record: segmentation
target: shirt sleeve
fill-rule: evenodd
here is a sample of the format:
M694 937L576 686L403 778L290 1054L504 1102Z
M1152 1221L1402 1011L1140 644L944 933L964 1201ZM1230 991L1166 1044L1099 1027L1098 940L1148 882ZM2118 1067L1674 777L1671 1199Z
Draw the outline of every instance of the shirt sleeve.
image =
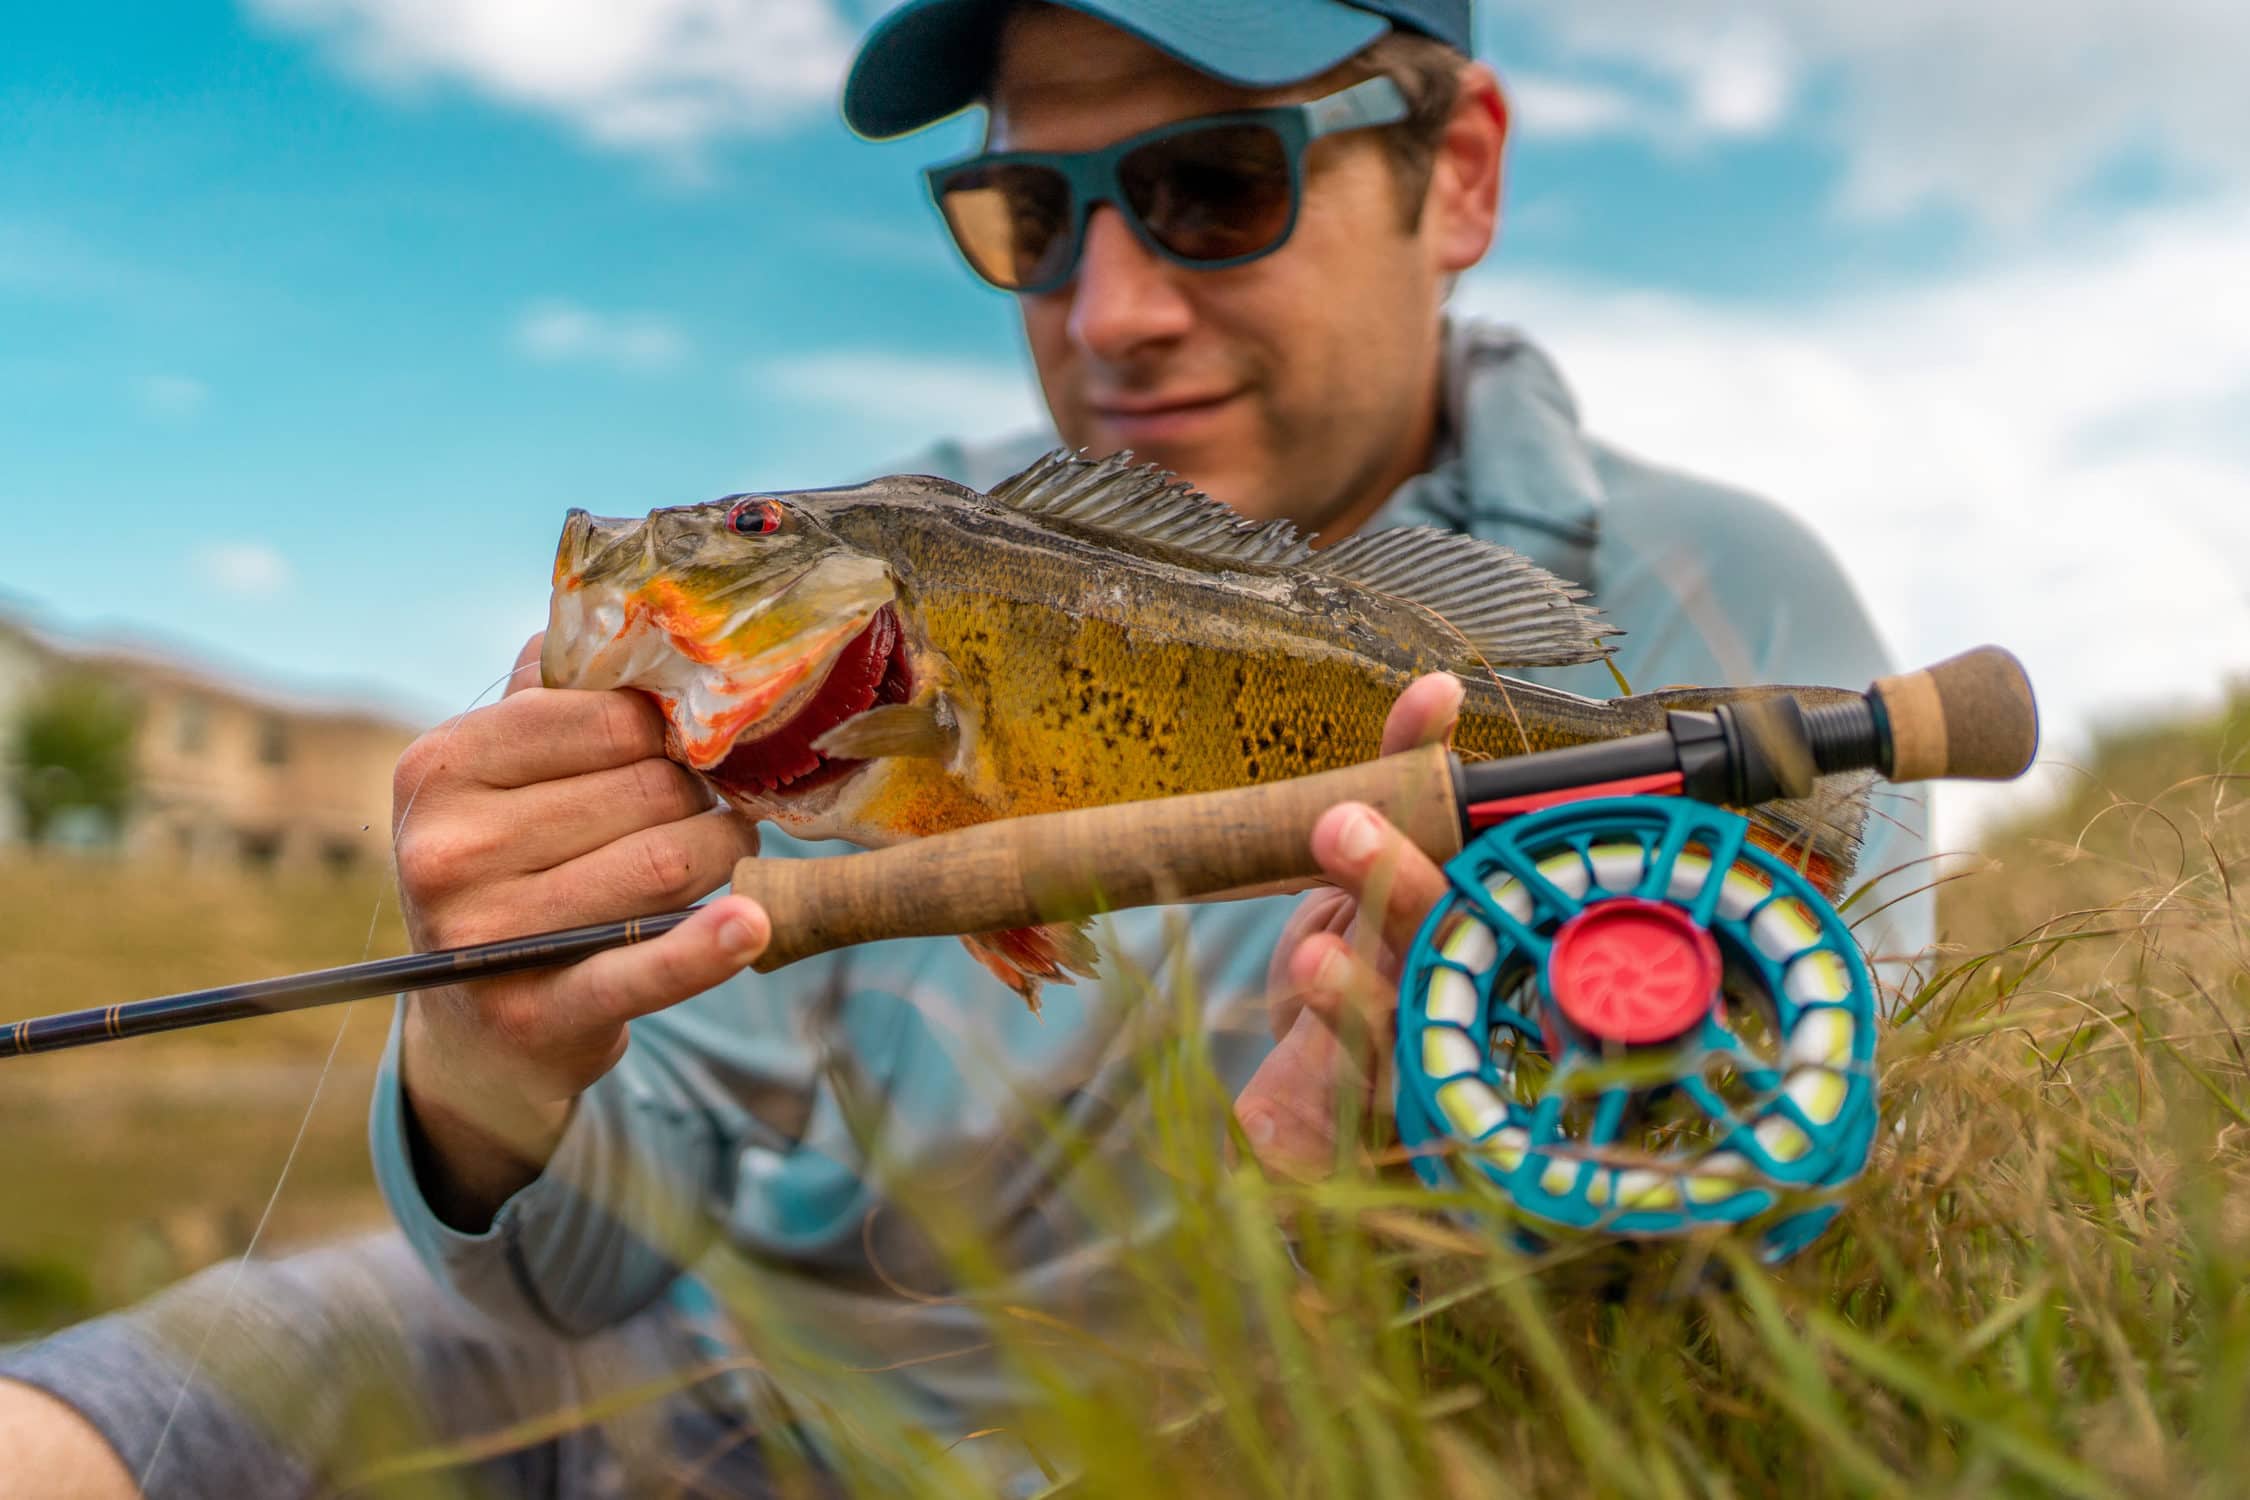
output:
M439 1281L472 1305L504 1321L580 1336L617 1324L651 1304L718 1234L730 1193L732 1169L745 1146L785 1158L799 1147L790 1127L810 1112L807 1050L768 1037L739 1038L719 1056L699 1055L690 1037L698 1013L746 1010L746 988L768 1005L787 1004L786 989L748 974L682 1006L668 1023L635 1022L624 1059L580 1097L555 1153L539 1176L503 1203L483 1233L464 1233L436 1217L415 1174L399 1068L400 1028L396 1021L375 1087L370 1134L376 1177L397 1224ZM857 1191L857 1178L812 1159L796 1175L831 1182L832 1198L849 1201ZM849 1212L848 1201L827 1204L829 1214Z

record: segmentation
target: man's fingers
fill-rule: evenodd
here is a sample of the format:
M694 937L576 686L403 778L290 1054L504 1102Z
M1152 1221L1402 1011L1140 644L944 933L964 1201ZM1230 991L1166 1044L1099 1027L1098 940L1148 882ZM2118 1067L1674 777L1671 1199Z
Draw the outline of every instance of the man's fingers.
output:
M1287 920L1269 962L1266 987L1270 1027L1277 1042L1291 1029L1304 1003L1289 969L1295 952L1306 939L1316 933L1347 931L1357 909L1348 893L1323 885L1305 894Z
M665 755L665 720L652 701L638 692L561 690L530 686L463 719L444 747L446 759L468 776L488 787L515 788L626 765Z
M1236 1114L1254 1154L1266 1168L1294 1177L1314 1177L1332 1170L1335 1164L1337 1103L1344 1088L1361 1088L1364 1074L1350 1063L1334 1036L1307 1013L1283 1036L1236 1100Z
M1342 934L1320 934L1304 942L1291 957L1289 979L1304 1008L1347 1044L1355 1057L1371 1061L1389 1044L1396 1005L1396 984L1367 961Z
M1452 733L1466 692L1460 679L1448 673L1434 673L1413 680L1394 703L1386 719L1381 742L1382 754L1391 754L1447 740Z
M1311 842L1313 855L1330 881L1360 900L1362 922L1374 922L1391 951L1404 955L1423 921L1448 889L1440 868L1372 809L1361 803L1343 803L1326 811L1314 826Z
M639 832L696 816L713 807L713 796L699 778L676 763L657 758L496 794L505 799L505 830L496 836L505 842L497 849L513 873L548 869Z
M537 878L543 927L562 927L682 909L725 884L738 860L758 852L757 825L721 809L638 832L558 866Z
M675 930L647 942L598 954L564 971L553 999L559 1013L587 1026L617 1025L678 1003L719 984L751 964L764 951L772 931L765 911L747 898L730 895L710 903Z

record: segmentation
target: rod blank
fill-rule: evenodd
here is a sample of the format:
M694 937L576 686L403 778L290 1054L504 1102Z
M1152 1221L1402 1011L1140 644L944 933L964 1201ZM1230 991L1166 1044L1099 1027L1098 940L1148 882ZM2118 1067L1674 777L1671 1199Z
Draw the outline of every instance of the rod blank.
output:
M693 913L684 911L441 950L0 1024L0 1059L257 1016L271 1015L574 963L603 951L654 938L677 927Z

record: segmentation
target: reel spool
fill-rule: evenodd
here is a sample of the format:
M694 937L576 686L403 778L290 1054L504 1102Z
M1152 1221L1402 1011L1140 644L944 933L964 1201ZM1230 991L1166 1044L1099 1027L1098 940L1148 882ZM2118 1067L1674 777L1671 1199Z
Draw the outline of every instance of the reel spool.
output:
M1643 796L1569 801L1485 830L1445 867L1453 893L1425 921L1402 972L1397 1049L1397 1124L1419 1175L1434 1188L1484 1188L1504 1198L1533 1248L1558 1231L1662 1238L1710 1225L1755 1226L1763 1258L1778 1262L1808 1245L1837 1213L1834 1203L1792 1204L1848 1182L1866 1166L1877 1119L1873 1073L1876 1004L1869 971L1840 915L1801 874L1751 842L1740 814L1686 798Z

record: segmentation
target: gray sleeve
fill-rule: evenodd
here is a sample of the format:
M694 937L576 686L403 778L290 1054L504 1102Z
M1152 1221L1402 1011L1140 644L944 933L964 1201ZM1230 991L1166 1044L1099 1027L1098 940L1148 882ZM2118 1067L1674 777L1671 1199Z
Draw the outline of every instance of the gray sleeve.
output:
M436 1217L415 1175L398 1064L398 1027L378 1078L370 1121L377 1180L402 1231L437 1279L476 1307L513 1325L582 1336L626 1320L652 1303L725 1227L739 1239L792 1232L817 1237L856 1212L862 1188L857 1177L800 1138L825 1084L813 1039L801 1024L804 1001L836 959L807 961L779 979L747 974L655 1017L633 1023L626 1057L580 1097L558 1148L539 1177L506 1201L481 1233L464 1233ZM764 1168L752 1193L741 1192L744 1159L755 1156ZM866 1060L879 1077L884 1058Z
M271 1260L221 1263L129 1309L72 1327L41 1342L0 1352L0 1376L43 1390L84 1415L151 1495L174 1500L285 1500L328 1492L343 1472L414 1449L565 1408L583 1395L567 1352L556 1341L519 1339L444 1296L397 1235L376 1235ZM559 1481L563 1473L580 1470L581 1437L504 1454L476 1471L477 1494L581 1494Z

